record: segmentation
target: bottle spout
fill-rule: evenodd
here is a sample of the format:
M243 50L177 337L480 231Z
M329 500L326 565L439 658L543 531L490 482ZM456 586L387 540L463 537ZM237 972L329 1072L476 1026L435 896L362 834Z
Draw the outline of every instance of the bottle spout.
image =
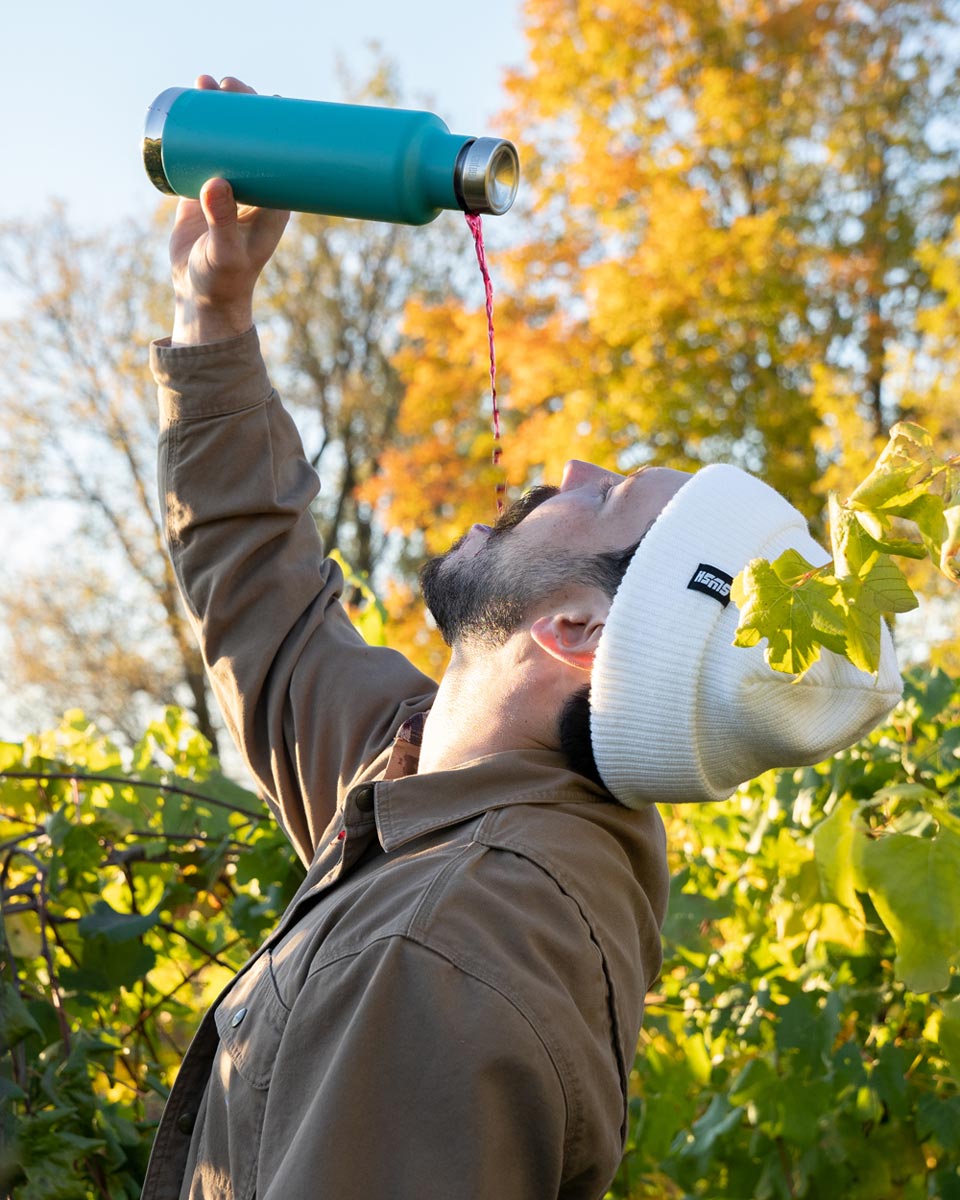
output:
M459 205L465 212L498 215L505 213L513 204L519 185L519 158L516 148L511 142L501 139L485 137L466 142L459 153L454 172L454 188Z

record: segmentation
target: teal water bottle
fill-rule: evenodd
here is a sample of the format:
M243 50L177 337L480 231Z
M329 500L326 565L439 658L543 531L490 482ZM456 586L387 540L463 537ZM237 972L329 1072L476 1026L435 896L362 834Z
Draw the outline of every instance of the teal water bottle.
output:
M162 192L196 198L207 178L226 177L239 202L258 206L415 225L426 224L445 209L502 215L512 205L520 178L517 151L508 140L453 135L439 117L427 112L294 99L209 89L169 88L149 107L142 147L148 177Z

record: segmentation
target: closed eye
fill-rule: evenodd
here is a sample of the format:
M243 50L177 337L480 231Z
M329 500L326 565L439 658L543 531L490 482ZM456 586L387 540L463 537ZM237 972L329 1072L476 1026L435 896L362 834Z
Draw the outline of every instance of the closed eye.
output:
M599 495L601 504L605 501L610 491L616 486L616 481L607 479L599 486Z

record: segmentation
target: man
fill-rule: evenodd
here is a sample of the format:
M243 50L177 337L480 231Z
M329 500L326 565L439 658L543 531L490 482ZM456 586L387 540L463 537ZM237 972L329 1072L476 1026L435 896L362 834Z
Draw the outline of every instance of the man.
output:
M710 467L695 476L655 468L628 477L572 460L557 488L537 489L493 528L478 525L423 573L424 596L451 648L450 666L437 686L391 650L365 646L340 608L341 573L323 556L308 509L318 485L260 359L252 314L253 285L282 235L285 214L237 209L222 179L180 206L171 245L176 303L173 339L151 351L161 406L160 477L170 552L227 724L309 871L279 927L207 1014L187 1055L156 1138L143 1198L209 1197L590 1198L602 1196L623 1154L628 1077L648 988L657 974L668 884L662 823L652 802L719 799L767 766L816 761L859 737L897 701L900 684L888 636L876 681L829 654L798 684L768 670L759 651L735 649L728 581L751 558L795 546L808 556L820 554L797 511L763 484L734 468Z

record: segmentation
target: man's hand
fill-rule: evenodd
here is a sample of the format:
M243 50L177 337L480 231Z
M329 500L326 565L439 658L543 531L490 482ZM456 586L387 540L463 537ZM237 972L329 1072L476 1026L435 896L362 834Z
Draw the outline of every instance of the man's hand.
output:
M253 325L252 302L256 280L277 247L289 217L289 212L236 205L230 184L224 179L207 180L198 199L180 199L169 247L176 303L172 341L176 344L197 344L225 339L244 333ZM254 90L230 76L218 83L209 75L198 77L197 88L249 92Z

